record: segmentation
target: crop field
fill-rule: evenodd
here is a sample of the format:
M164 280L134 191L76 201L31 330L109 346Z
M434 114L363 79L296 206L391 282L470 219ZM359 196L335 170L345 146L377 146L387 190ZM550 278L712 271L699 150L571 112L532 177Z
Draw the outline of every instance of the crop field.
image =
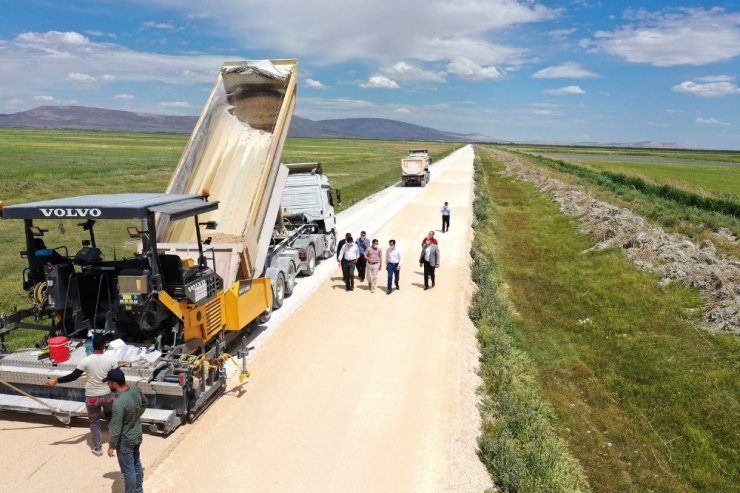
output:
M149 192L164 192L189 137L181 134L160 134L0 129L0 200L9 205L38 200L97 193ZM288 138L283 153L283 162L322 161L333 186L342 190L342 209L400 179L400 160L410 148L427 147L435 160L445 156L461 145L445 143L434 143ZM22 221L0 221L0 312L28 305L28 299L21 289L21 273L25 263L18 253L25 248ZM132 254L136 243L128 238L125 226L133 225L123 221L101 221L95 227L96 239L106 258L120 257ZM71 255L77 250L84 236L75 221L38 221L37 225L48 230L44 238L48 247L65 245Z
M735 200L740 200L740 152L729 151L712 153L704 151L691 151L687 150L669 152L662 150L650 151L646 150L641 152L619 149L585 151L581 149L576 150L564 149L527 147L515 149L526 153L586 166L597 171L608 171L645 178L660 185L664 184L708 196L728 197Z
M506 491L582 491L582 472L594 492L683 491L734 491L740 483L740 379L737 372L740 341L736 335L708 333L700 329L701 300L696 291L676 283L660 286L658 277L634 267L620 249L590 250L596 239L580 232L576 219L562 214L548 196L527 183L502 175L503 164L479 147L476 178L475 235L473 276L479 287L470 313L478 328L482 354L481 371L485 390L482 411L484 426L480 453L497 483Z

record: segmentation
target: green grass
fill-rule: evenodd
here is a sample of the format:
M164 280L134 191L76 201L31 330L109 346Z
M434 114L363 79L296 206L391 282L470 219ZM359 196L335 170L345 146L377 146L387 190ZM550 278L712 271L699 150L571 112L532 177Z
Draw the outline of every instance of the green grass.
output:
M0 200L9 205L38 200L95 193L160 192L165 190L189 137L182 134L167 134L0 129ZM322 161L333 186L342 189L343 204L340 210L400 179L400 160L410 149L421 146L418 142L397 142L288 138L284 149L282 162ZM25 249L22 221L0 221L0 313L19 307L27 307L30 302L21 288L21 272L25 265L18 252ZM125 226L134 225L127 221L100 221L95 225L96 238L106 258L112 258L114 247L118 257L133 253L134 245L127 236ZM71 254L78 249L83 236L75 221L64 221L64 234L60 234L59 221L34 221L39 226L50 231L44 236L48 247L67 245ZM444 143L424 143L436 161L461 145ZM40 334L35 331L23 331L13 342L14 348L32 345Z
M485 153L479 154L491 201L487 218L476 232L478 254L486 257L502 278L501 290L517 315L504 330L511 335L513 346L531 359L538 387L552 406L558 432L582 467L594 492L688 491L733 491L740 482L740 379L738 375L739 337L723 334L712 335L700 329L701 303L698 293L675 283L661 288L656 277L633 267L621 250L610 249L585 253L594 243L594 238L579 233L575 219L561 215L556 205L530 185L501 175L502 165ZM481 367L486 388L496 397L497 379L510 378L506 365L497 373L486 374ZM490 355L483 350L484 366Z
M597 171L586 166L540 156L527 154L519 154L525 160L564 181L585 187L589 193L598 199L606 201L620 207L625 207L661 226L667 231L686 235L697 243L707 239L712 241L721 253L732 256L740 256L740 246L715 233L721 228L726 228L736 236L740 236L740 199L733 196L707 196L691 192L686 189L665 184L661 185L639 177L608 171ZM734 181L728 175L727 180L734 185Z
M633 156L658 156L673 159L696 159L708 161L723 161L731 163L740 163L740 152L736 151L707 150L673 149L628 148L622 147L599 147L577 146L531 145L517 145L507 144L505 147L525 152L538 153L563 153L568 154L573 153L594 155L594 159L598 159L598 156L616 156L620 155Z

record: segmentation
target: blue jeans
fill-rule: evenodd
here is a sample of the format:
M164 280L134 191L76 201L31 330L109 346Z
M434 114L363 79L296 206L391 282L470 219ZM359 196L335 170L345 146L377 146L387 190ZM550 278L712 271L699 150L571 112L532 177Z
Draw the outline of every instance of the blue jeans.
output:
M86 406L87 412L90 422L90 426L92 438L92 448L97 449L102 449L102 440L101 425L100 420L104 414L106 420L110 421L115 393L111 393L104 396L94 397L86 397Z
M134 444L128 443L123 440L119 443L117 450L117 457L124 479L124 493L143 493L143 470L140 458L140 453L141 437L138 442Z
M392 291L393 281L395 275L395 285L398 290L399 286L399 280L400 272L398 269L398 263L387 263L388 278L387 283L387 290L388 292Z

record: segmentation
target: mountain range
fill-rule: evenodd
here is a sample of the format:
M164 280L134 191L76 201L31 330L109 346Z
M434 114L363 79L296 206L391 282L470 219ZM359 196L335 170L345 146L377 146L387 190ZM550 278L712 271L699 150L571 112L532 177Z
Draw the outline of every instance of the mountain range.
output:
M79 106L41 106L31 110L10 114L0 114L0 128L21 128L150 132L190 133L198 118L194 116L173 116L105 109ZM479 141L492 141L492 139L480 136L447 132L394 120L375 118L357 118L314 121L293 115L288 136L297 137L366 139L466 142Z
M0 114L0 128L20 128L142 132L190 133L198 118L194 116L177 116L125 111L79 106L41 106L31 110L9 114ZM448 132L395 120L378 118L362 118L332 119L315 121L293 115L288 136L295 137L362 139L422 141L473 142L501 143L508 142L482 135ZM649 148L687 148L681 144L655 141L643 141L630 143L618 143L572 142L565 145L605 146ZM531 144L554 144L551 142L521 142Z

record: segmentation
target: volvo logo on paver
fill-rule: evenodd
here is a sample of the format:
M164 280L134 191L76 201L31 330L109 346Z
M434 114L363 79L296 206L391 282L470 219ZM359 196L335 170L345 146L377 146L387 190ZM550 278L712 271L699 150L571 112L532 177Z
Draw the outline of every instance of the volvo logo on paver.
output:
M96 217L96 218L101 216L101 210L96 208L41 208L40 210L45 217L68 217L73 218Z

